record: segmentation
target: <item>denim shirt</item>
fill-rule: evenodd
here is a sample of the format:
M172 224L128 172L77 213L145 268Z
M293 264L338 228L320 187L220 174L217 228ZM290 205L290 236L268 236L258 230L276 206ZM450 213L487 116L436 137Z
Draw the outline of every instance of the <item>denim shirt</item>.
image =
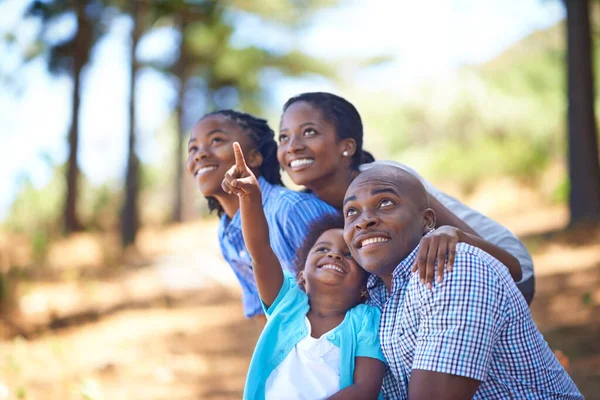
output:
M265 398L265 384L270 374L286 357L294 347L299 342L308 335L308 328L305 322L305 318L309 309L308 296L300 288L293 277L286 274L280 292L272 305L266 311L267 323L257 343L249 368L244 391L244 399L256 400ZM381 350L378 334L380 311L376 308L362 303L347 311L343 321L327 335L327 339L334 345L340 348L340 390L353 384L354 375L355 357L366 357L375 358L385 363L385 359ZM379 399L383 398L380 393Z
M297 192L278 185L269 184L262 176L258 180L262 194L262 204L269 228L270 244L285 271L293 271L296 250L301 246L306 234L309 224L323 215L337 213L337 210L312 194ZM252 260L247 250L243 239L240 214L239 210L231 219L224 214L221 218L218 234L219 242L223 256L232 269L239 281L242 289L242 299L245 316L249 318L263 313L252 268Z

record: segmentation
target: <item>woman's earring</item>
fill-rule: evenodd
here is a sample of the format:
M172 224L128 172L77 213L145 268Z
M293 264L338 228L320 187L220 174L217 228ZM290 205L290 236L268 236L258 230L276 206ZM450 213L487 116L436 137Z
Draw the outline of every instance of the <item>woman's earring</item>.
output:
M349 155L348 151L345 151L342 153L344 157L348 157Z

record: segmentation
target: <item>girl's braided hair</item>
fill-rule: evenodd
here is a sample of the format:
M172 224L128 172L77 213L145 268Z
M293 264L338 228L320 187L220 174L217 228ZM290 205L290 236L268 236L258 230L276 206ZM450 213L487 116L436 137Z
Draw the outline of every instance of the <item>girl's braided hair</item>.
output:
M256 149L262 154L263 162L260 168L260 174L268 183L284 186L281 177L280 170L276 155L277 149L274 132L269 126L266 120L255 117L249 114L229 109L213 111L203 116L201 120L211 116L222 116L237 124L250 138ZM224 211L217 199L211 196L206 196L210 212L216 210L218 216L221 217Z

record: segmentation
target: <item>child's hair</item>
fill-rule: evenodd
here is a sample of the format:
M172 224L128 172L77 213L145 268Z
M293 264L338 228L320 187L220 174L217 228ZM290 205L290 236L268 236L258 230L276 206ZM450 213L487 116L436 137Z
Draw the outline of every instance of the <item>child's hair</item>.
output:
M307 234L301 246L297 249L295 262L296 272L295 270L296 276L302 271L304 270L307 259L311 249L322 234L328 230L337 229L344 229L344 217L340 214L327 214L312 222L307 228Z
M356 151L352 158L351 168L356 169L362 164L373 162L375 159L371 154L363 149L363 125L360 115L355 107L347 100L339 96L330 93L322 92L310 92L300 94L291 98L283 105L283 113L294 103L303 101L308 103L319 110L325 119L335 127L336 134L339 140L350 138L355 140L356 144Z
M216 115L225 117L239 125L241 129L249 135L257 151L261 153L263 160L260 170L260 174L268 183L284 186L281 179L280 168L277 159L277 143L275 139L274 131L270 128L266 120L255 117L249 114L229 109L225 109L212 112L205 115L199 120ZM219 217L223 215L224 211L217 199L211 196L206 196L210 212L216 210Z

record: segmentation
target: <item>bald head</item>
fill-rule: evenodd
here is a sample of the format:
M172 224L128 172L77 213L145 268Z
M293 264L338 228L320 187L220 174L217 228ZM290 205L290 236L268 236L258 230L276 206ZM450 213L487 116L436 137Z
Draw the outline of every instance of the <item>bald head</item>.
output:
M370 183L375 182L382 184L391 188L404 197L409 198L420 211L428 207L427 193L425 188L419 179L409 172L393 164L387 164L374 162L362 171L351 184L347 192L347 196L352 192L353 188L363 185L368 182Z
M427 192L419 179L404 169L390 165L374 165L359 174L346 191L343 210L345 220L344 237L354 258L364 269L389 281L395 268L416 248L423 235L435 226L435 213L427 206Z

